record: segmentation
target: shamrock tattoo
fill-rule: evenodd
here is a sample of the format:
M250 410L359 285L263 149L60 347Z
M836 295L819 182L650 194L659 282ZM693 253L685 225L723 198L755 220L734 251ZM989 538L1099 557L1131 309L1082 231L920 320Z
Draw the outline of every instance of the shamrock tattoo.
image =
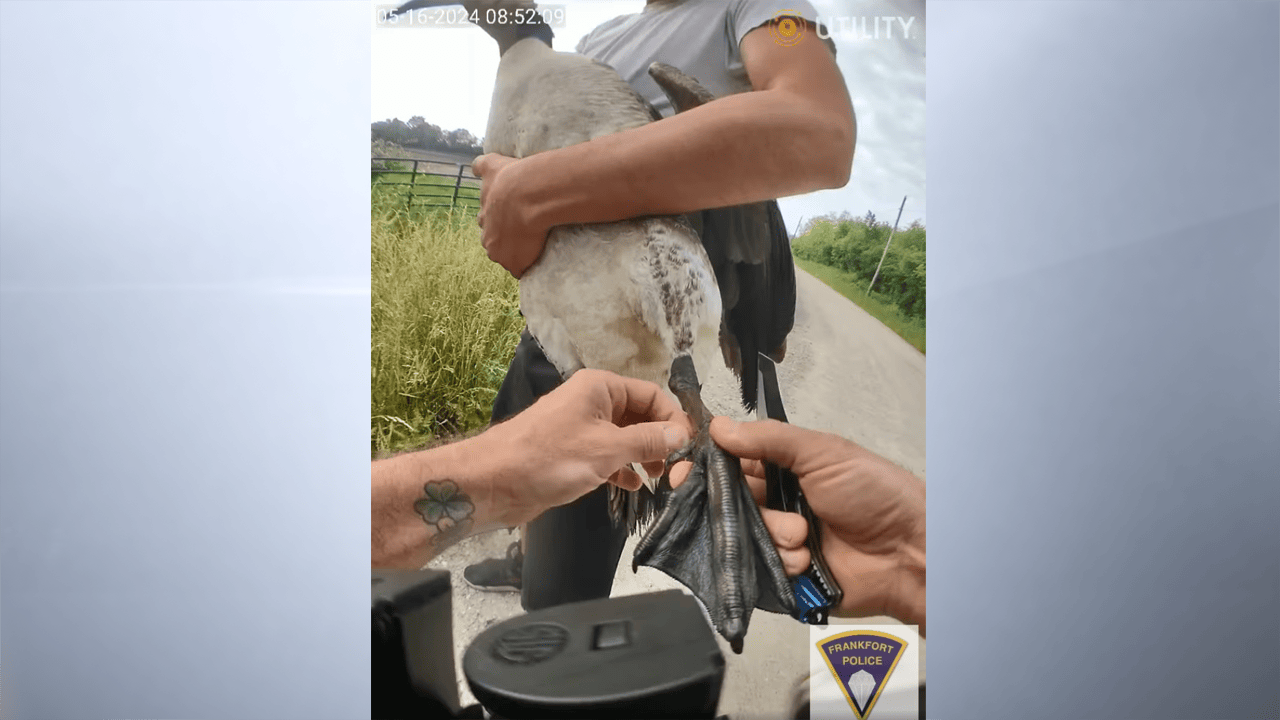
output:
M435 481L429 482L423 487L426 497L418 499L414 504L414 509L428 525L432 525L442 534L447 531L464 532L470 525L470 518L475 508L469 497L460 491L454 482L446 480L441 482Z

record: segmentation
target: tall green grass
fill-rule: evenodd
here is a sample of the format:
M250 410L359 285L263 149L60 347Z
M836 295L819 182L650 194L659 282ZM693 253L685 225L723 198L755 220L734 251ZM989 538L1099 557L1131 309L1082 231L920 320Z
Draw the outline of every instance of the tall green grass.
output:
M512 277L485 256L472 211L428 210L407 208L403 192L374 183L372 190L371 260L371 444L374 454L428 445L434 438L468 432L487 424L492 402L512 357L523 325L518 306L518 285Z
M922 319L907 316L898 306L878 292L867 295L867 283L851 273L796 256L795 261L797 266L811 274L850 300L884 324L921 352L926 352L926 327Z

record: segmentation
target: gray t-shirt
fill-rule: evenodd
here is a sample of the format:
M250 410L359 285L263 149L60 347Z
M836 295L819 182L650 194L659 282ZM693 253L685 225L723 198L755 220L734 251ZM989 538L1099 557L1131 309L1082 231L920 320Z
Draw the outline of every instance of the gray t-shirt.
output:
M798 16L816 23L818 14L808 0L685 0L677 3L662 3L647 6L643 12L618 17L604 23L582 38L577 47L577 52L613 67L632 87L665 117L672 114L671 102L647 73L650 63L657 61L674 66L697 80L717 97L749 91L752 87L742 60L740 44L745 35L779 15ZM821 41L815 37L805 37L800 42ZM826 44L835 52L832 43L826 39Z

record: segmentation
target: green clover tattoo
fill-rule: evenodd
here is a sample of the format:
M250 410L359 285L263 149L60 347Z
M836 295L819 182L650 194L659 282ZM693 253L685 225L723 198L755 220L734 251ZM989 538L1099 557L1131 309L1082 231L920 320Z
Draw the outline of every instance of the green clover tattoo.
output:
M458 486L452 481L446 480L441 482L435 481L429 482L424 486L425 498L418 499L414 504L415 511L420 514L426 523L442 530L467 519L474 513L474 506L467 495L460 492Z

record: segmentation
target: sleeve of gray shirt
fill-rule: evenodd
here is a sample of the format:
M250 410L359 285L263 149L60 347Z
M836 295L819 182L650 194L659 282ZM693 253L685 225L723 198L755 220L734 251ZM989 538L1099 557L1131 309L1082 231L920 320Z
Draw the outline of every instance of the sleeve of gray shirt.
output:
M789 0L784 5L775 0L732 0L727 14L728 30L735 48L740 48L741 41L749 32L767 23L777 17L797 16L818 25L819 16L815 8L806 0ZM834 56L836 51L833 41L829 37L822 39Z

